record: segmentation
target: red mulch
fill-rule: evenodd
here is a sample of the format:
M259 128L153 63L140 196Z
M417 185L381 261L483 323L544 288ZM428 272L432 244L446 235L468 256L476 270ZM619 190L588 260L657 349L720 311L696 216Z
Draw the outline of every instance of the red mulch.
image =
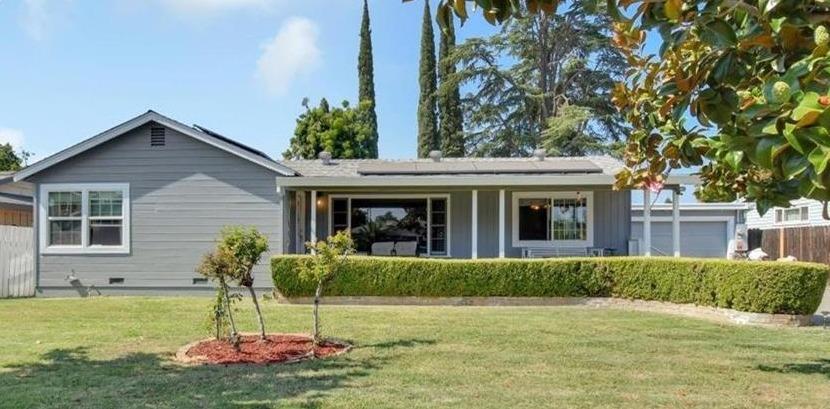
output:
M261 341L259 336L241 336L240 350L236 351L228 340L211 340L201 342L189 349L185 355L192 358L198 358L200 362L211 364L258 364L292 362L304 358L310 357L312 343L309 337L290 335L268 335L266 341ZM349 346L333 342L325 341L315 349L314 356L318 358L330 357L346 350Z

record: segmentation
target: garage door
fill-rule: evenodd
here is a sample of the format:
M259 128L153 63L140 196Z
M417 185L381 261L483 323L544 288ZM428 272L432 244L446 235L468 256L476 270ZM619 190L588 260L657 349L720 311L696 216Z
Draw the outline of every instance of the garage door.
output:
M727 222L723 221L680 222L680 244L681 256L694 257L725 258L727 251ZM672 222L652 222L652 255L673 255L672 244ZM632 222L632 238L639 239L643 238L643 222Z

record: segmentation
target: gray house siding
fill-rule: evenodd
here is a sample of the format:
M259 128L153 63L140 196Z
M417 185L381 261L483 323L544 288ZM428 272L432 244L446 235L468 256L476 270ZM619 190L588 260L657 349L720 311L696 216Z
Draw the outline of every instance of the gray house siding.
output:
M60 183L129 183L131 207L131 249L128 255L39 255L39 286L45 290L68 287L67 276L74 273L84 286L130 288L204 289L210 285L193 283L194 270L202 255L213 247L219 231L226 225L253 225L269 237L272 253L281 253L283 249L283 205L276 186L276 174L272 171L170 129L166 133L166 147L150 147L149 125L145 125L122 136L47 169L31 178L38 188L43 184ZM258 287L271 287L266 260L255 271L255 282ZM109 286L109 277L125 278L123 285Z
M513 192L532 191L536 192L555 191L574 191L593 192L594 220L594 246L616 249L622 255L626 254L631 231L631 196L629 191L614 191L607 186L563 187L534 187L505 187L505 252L507 257L522 257L522 248L512 246L512 196ZM359 188L318 191L317 216L317 236L321 239L329 236L329 196L333 194L337 195L384 194L448 194L450 198L450 249L452 258L472 258L472 191L468 189L434 187L430 188L417 187L408 189L402 187L382 190ZM499 256L499 226L498 222L499 210L499 189L478 190L478 245L477 252L479 258L494 258ZM310 210L306 208L306 231L310 231ZM291 194L306 194L308 206L312 205L310 201L310 192L303 190Z

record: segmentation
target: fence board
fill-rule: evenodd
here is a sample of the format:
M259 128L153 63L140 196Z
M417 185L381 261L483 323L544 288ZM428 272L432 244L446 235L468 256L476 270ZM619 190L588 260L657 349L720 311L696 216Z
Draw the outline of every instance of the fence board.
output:
M796 227L766 230L753 230L749 233L751 246L759 245L772 259L789 256L794 256L799 260L830 264L830 226L812 226L810 227Z
M35 288L33 250L33 230L29 227L0 226L0 298L27 297L34 296Z

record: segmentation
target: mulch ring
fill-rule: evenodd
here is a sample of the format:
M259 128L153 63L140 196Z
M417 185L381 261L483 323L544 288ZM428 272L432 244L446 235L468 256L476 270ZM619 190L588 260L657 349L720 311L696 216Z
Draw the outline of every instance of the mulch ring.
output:
M260 364L288 364L314 358L325 358L340 355L349 351L352 346L347 343L337 340L328 339L312 351L312 341L309 336L302 334L268 334L265 341L260 340L259 335L247 334L241 335L240 351L235 350L228 340L206 339L189 344L181 348L176 355L176 360L181 363L211 365Z

